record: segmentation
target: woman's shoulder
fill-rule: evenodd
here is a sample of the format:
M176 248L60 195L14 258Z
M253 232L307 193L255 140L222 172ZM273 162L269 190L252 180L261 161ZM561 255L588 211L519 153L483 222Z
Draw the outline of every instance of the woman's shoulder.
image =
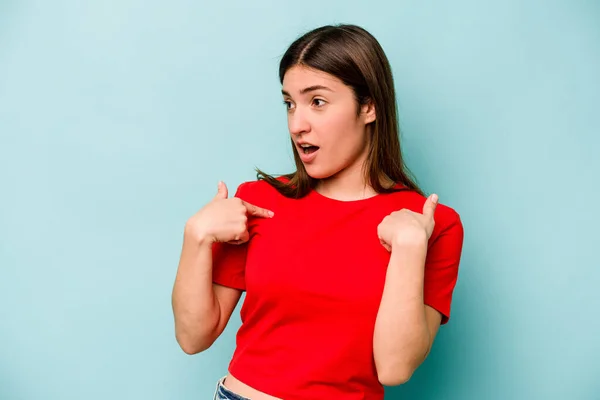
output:
M415 212L422 212L426 201L427 197L414 190L411 190L402 185L397 185L398 191L391 194L396 209L400 209L405 208ZM437 228L444 230L444 229L457 224L462 225L459 212L452 206L443 202L442 196L438 195L440 199L435 209L434 216Z
M278 195L277 190L270 184L266 181L262 179L256 179L254 180L244 181L239 185L237 189L236 196L246 201L250 202L259 200L265 200L274 196Z

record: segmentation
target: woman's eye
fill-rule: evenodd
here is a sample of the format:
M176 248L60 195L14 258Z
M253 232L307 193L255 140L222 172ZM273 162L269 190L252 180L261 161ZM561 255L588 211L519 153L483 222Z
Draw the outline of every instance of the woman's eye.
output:
M313 102L317 107L322 107L326 102L324 100L320 99L314 99Z
M284 100L283 103L286 107L287 110L290 110L292 107L292 103L289 101L288 100Z

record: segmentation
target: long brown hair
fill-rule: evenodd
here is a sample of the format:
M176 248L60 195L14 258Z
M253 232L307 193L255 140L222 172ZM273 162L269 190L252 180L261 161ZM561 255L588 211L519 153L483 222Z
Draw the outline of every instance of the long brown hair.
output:
M301 65L331 74L339 79L353 90L357 102L359 114L362 105L372 102L376 112L376 119L372 124L369 150L364 170L366 180L377 193L389 193L399 190L395 188L385 188L381 179L386 177L404 186L403 190L413 190L424 195L403 160L400 146L398 122L394 84L389 62L382 48L376 39L364 29L355 25L341 24L322 26L306 33L293 42L282 57L279 67L279 77L282 84L286 72L293 66ZM319 181L308 175L292 139L292 147L297 171L276 178L256 168L257 178L265 180L286 197L299 198L305 196Z

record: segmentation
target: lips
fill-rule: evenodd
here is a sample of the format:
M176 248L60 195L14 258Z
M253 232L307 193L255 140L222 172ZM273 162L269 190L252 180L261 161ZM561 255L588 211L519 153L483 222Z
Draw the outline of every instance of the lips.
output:
M296 144L299 155L301 159L305 164L313 160L314 160L319 149L319 147L311 143L305 142L297 142Z
M309 154L319 149L319 146L316 145L308 142L302 141L296 142L298 150L300 153Z

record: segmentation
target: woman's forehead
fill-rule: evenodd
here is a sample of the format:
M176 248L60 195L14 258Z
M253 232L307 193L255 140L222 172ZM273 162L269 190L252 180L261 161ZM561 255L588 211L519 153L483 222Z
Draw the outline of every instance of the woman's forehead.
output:
M340 88L345 85L336 77L328 73L304 66L294 66L285 73L283 81L283 91L293 95L294 94L302 94L301 92L305 89L318 86L326 88L333 92L339 91Z

